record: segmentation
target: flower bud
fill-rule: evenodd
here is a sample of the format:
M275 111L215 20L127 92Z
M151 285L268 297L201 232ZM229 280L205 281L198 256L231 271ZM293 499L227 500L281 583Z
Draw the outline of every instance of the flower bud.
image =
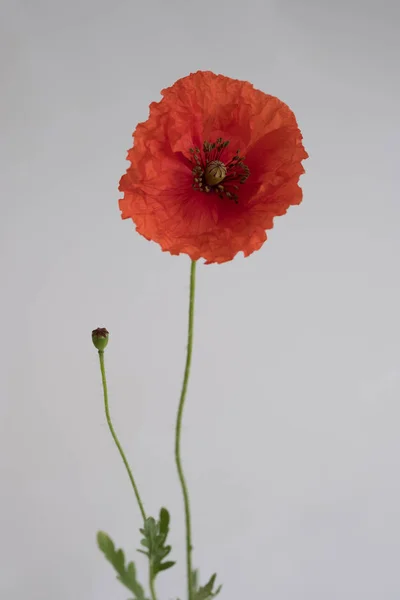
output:
M106 328L98 328L92 331L92 340L95 347L98 351L104 351L108 343L109 333Z

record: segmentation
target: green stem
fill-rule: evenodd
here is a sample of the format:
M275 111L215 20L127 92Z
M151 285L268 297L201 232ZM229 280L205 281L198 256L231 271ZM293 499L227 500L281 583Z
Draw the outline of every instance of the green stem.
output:
M104 396L104 400L105 412L108 425L110 431L114 441L118 449L125 466L137 500L142 517L145 522L146 519L146 515L142 501L140 497L139 492L129 465L125 455L112 424L109 410L108 395L107 385L104 361L104 350L98 350Z
M184 503L186 534L187 579L188 595L188 600L193 600L192 577L192 545L191 522L189 497L187 485L183 471L181 459L181 430L183 413L189 378L193 344L193 334L194 312L196 261L191 261L190 284L189 312L188 325L187 350L185 369L181 394L177 414L175 440L175 457L178 474L182 489Z
M154 578L152 572L152 565L150 560L149 569L149 586L152 600L157 600L156 595L154 583Z

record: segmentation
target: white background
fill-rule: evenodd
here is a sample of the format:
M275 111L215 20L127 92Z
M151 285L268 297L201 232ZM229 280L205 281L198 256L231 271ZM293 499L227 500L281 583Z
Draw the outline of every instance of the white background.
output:
M132 223L120 220L117 188L135 125L147 118L149 102L159 99L160 90L196 69L208 69L245 80L288 103L297 116L310 157L302 181L305 202L277 220L265 246L253 256L220 266L199 265L194 360L183 433L184 461L191 491L196 565L205 579L215 570L224 587L220 600L399 600L398 560L400 548L400 409L399 146L400 142L398 61L399 5L395 2L246 1L1 0L1 248L0 597L5 600L125 600L128 595L94 544L97 529L105 529L139 564L142 582L146 582L146 562L138 553L140 517L124 470L105 423L97 357L89 336L93 327L106 326L112 333L106 355L112 413L150 514L164 504L171 510L173 554L179 564L158 579L159 600L186 596L182 501L173 459L173 428L184 363L189 269L188 257L171 257L135 233Z

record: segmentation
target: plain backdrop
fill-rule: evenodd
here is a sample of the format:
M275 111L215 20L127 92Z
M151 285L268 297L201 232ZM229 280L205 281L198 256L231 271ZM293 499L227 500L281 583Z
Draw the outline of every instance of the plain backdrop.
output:
M184 462L192 499L195 563L204 582L215 570L224 586L220 600L398 600L400 596L400 447L399 106L398 39L400 8L397 2L246 1L122 0L1 0L1 167L0 486L0 599L10 600L125 600L129 595L95 546L96 530L105 529L137 564L144 585L147 579L145 558L138 554L140 518L127 477L106 425L97 356L91 342L91 329L104 325L112 333L106 355L112 414L150 515L164 505L172 512L171 540L176 567L160 576L157 586L160 600L185 599L185 571L182 499L173 458L174 422L184 365L190 260L185 256L171 257L135 233L132 222L120 220L118 182L127 165L125 158L135 124L147 118L149 103L160 98L160 90L193 71L205 69L252 82L257 88L283 99L295 112L310 156L302 182L304 202L276 220L267 243L255 254L218 267L199 264L193 368L183 432Z

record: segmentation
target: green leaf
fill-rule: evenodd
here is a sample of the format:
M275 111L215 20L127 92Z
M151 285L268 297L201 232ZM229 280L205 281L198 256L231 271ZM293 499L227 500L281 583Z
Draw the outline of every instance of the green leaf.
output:
M167 561L163 562L171 551L171 546L165 544L169 531L170 516L166 508L161 508L158 522L152 517L148 517L145 521L144 526L140 531L143 536L140 544L147 550L139 549L138 551L148 556L151 566L151 577L154 579L157 574L172 567L175 563L174 561Z
M222 588L221 584L214 592L214 587L216 578L216 574L213 574L205 586L201 587L198 583L198 571L196 570L192 572L192 578L193 596L194 600L210 600L216 597L220 592Z
M175 562L173 561L166 561L160 565L159 572L166 570L170 568L175 565Z
M136 576L136 568L133 562L130 562L125 566L125 558L123 550L121 549L116 550L114 543L106 533L102 532L98 532L97 536L97 540L99 548L104 554L106 558L112 565L117 573L117 579L131 591L134 595L134 600L146 600L143 587L138 583Z
M166 508L161 508L159 518L159 529L161 534L165 535L165 537L168 535L169 529L170 518L169 513Z

